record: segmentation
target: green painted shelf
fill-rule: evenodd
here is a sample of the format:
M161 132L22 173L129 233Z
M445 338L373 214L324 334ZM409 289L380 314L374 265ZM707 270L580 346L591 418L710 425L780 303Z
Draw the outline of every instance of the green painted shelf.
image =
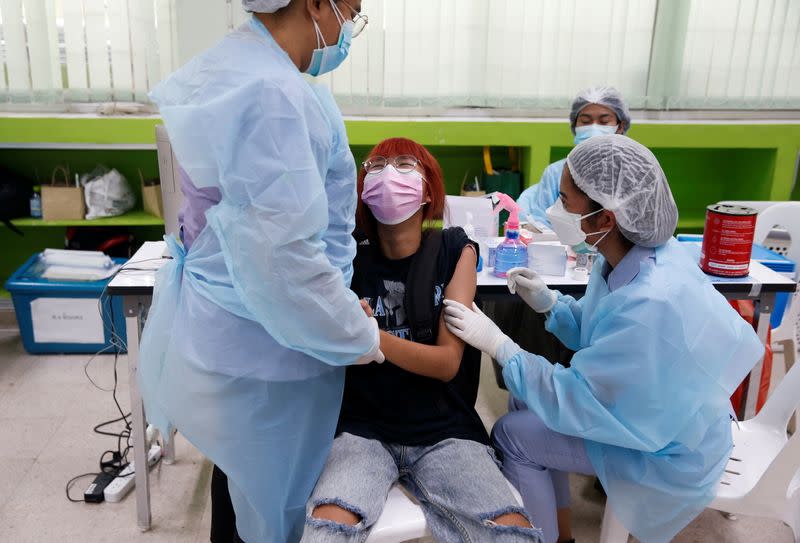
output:
M679 217L677 230L680 234L681 229L693 229L698 228L702 229L705 225L705 217L691 217L683 218Z
M163 219L149 214L142 211L134 211L119 216L107 218L101 218L90 220L65 220L47 221L35 218L25 218L12 220L13 224L18 227L57 227L80 226L147 226L164 225Z

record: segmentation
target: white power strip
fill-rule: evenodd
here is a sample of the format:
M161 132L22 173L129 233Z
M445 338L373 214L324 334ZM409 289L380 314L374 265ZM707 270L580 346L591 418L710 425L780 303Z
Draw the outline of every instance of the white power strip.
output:
M131 462L120 473L114 480L105 487L104 494L105 501L115 503L121 501L135 485L135 463ZM154 465L161 457L161 447L157 444L150 447L147 458L148 468Z

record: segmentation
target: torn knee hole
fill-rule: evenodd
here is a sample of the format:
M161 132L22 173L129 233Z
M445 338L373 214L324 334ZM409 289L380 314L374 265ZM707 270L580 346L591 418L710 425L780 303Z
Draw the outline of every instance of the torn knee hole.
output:
M494 518L493 522L498 525L505 526L516 526L526 528L532 528L530 521L525 516L520 513L505 513Z
M350 508L344 504L328 503L316 505L311 514L312 518L320 520L329 520L341 524L345 524L355 526L362 520L362 516L355 511L355 508Z

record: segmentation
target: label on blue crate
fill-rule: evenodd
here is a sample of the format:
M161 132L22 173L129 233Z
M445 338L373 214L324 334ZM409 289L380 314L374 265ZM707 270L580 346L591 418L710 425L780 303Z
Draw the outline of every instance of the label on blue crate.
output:
M30 303L34 343L101 344L105 342L103 322L97 299L89 298L37 298Z

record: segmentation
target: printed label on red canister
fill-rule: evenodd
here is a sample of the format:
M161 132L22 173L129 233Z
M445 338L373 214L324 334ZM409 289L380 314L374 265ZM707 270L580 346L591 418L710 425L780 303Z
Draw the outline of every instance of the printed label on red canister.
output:
M748 275L757 214L756 210L748 207L718 204L708 206L701 255L700 265L704 272L718 276L739 277Z

